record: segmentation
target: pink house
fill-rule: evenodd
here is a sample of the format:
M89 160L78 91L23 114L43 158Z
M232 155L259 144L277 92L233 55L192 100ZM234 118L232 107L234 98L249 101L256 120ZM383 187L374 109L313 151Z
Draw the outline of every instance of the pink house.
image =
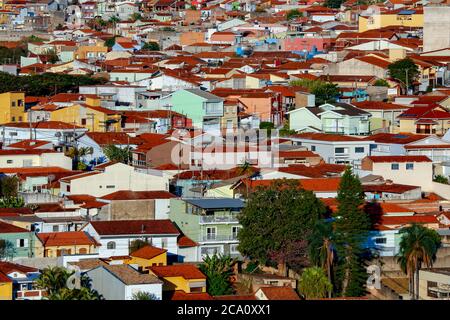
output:
M283 40L282 45L282 50L289 51L299 51L306 50L311 51L314 46L316 47L318 51L322 51L327 50L331 47L333 38L325 38L318 35L315 37L299 37L287 38Z

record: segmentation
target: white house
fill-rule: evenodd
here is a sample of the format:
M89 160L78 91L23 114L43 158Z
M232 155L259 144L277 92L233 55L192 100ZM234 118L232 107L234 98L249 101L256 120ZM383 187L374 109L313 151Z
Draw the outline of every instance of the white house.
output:
M309 150L319 154L327 163L340 164L349 164L358 165L363 158L371 154L370 147L373 141L352 136L338 135L318 133L301 133L289 138L293 143L295 145L300 145L305 147Z
M60 191L61 195L79 194L88 194L97 197L101 197L116 191L122 190L139 191L168 190L169 186L168 177L163 174L159 175L140 172L133 167L122 163L112 163L112 162L97 166L94 171L90 171L60 179Z
M139 239L147 241L152 245L156 247L168 250L168 256L178 255L177 237L181 234L174 224L169 220L118 220L114 221L91 221L81 229L87 232L101 244L99 251L99 257L102 258L114 256L124 256L129 255L129 247L132 241Z
M72 159L64 155L64 153L46 149L34 149L30 150L0 150L0 168L15 168L38 167L59 167L68 170L72 170Z
M96 290L100 294L107 300L133 300L133 295L139 292L148 293L154 295L157 300L162 300L162 289L163 281L160 280L152 274L147 274L141 273L125 263L120 265L102 265L86 272L86 274L91 280L92 289Z

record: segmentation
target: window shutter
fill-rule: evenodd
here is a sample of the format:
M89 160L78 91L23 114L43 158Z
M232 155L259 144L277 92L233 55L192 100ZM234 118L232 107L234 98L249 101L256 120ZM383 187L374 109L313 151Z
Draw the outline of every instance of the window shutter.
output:
M20 240L22 239L17 239L16 242L16 247L20 247Z
M24 239L24 247L28 247L28 239Z

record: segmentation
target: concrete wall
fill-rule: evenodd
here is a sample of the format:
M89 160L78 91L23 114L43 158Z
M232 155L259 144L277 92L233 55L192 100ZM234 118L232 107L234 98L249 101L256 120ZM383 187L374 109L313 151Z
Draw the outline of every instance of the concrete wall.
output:
M423 47L424 52L436 50L450 47L450 6L443 6L429 7L431 6L424 7L424 17L423 40L424 38Z
M108 212L109 220L130 220L151 219L155 219L155 207L154 200L117 200L113 201L105 208Z

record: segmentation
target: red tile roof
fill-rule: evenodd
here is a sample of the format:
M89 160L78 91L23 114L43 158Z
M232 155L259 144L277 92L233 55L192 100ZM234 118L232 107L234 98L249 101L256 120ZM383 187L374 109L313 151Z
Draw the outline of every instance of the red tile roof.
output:
M432 162L432 160L426 156L419 156L421 155L413 156L409 156L404 155L400 156L368 156L367 158L376 163L397 162Z
M198 246L198 243L194 242L193 240L188 237L184 235L180 235L177 240L177 243L178 247L194 247Z
M167 250L148 245L147 245L131 253L130 252L130 256L145 259L151 259L167 252Z
M178 290L174 291L169 300L213 300L213 296L212 298L208 293L187 293L182 290Z
M85 128L72 124L59 121L42 121L38 122L32 123L32 128L35 129L41 129L62 130L63 130L85 129ZM27 122L17 123L19 122L12 122L3 124L1 125L5 127L26 128L29 128L29 123Z
M9 233L29 233L30 231L26 229L18 227L8 223L2 222L0 220L0 234Z
M323 163L324 164L319 164L315 166L308 166L300 164L291 165L288 167L282 167L278 168L278 171L293 174L299 175L312 178L322 178L326 177L330 175L335 175L340 174L345 171L346 166L344 165L329 164Z
M360 109L367 110L404 110L409 108L407 107L402 105L390 103L379 101L364 101L362 102L352 102L352 104Z
M56 153L58 152L51 149L31 149L27 150L15 149L3 149L1 150L0 151L0 156L4 156L23 155L40 155L46 153Z
M159 277L182 277L186 279L206 279L206 277L196 266L189 264L178 264L180 265L160 266L154 266L150 268L153 273Z
M7 274L16 271L23 273L37 272L40 271L36 268L26 266L10 262L2 261L0 261L0 273Z
M300 298L292 287L261 287L260 289L268 299L269 300L301 300Z
M93 245L97 246L101 244L99 244L92 238L86 233L81 231L74 231L70 232L62 232L40 233L36 234L39 239L45 247L50 246L60 246L81 245Z
M348 141L365 141L360 138L355 137L351 136L339 135L332 134L318 133L300 133L302 134L298 134L291 136L295 138L300 138L309 140L330 141L330 142L337 141L347 142Z
M396 134L388 133L379 133L367 137L363 139L367 140L372 141L380 143L384 143L403 144L403 145L423 139L429 136L430 135L421 135L409 133L400 133Z
M40 140L32 140L26 139L28 140L24 140L14 143L10 144L6 147L10 148L29 149L34 149L48 144L52 144L52 142Z
M150 234L148 235L158 234L179 235L180 233L171 220L131 220L109 221L92 221L90 222L99 235L133 235Z

